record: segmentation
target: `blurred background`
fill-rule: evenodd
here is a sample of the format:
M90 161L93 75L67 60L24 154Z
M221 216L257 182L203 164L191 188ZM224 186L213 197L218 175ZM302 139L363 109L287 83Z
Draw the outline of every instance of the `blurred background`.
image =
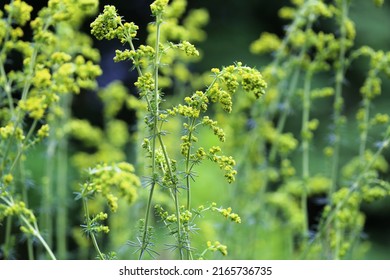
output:
M272 57L254 55L249 50L249 45L265 31L283 36L286 22L278 18L278 11L283 5L288 5L290 1L240 0L189 0L189 8L204 8L208 10L210 17L209 23L205 28L207 39L196 45L201 51L202 61L190 66L193 72L202 73L214 67L226 66L241 60L244 64L260 69L271 61ZM390 50L390 3L386 2L383 8L377 8L368 0L355 0L351 7L351 18L355 21L357 33L356 46L368 45L375 49ZM372 259L390 259L390 200L386 199L372 205L366 205L363 209L367 217L365 229L365 233L372 242L365 258ZM115 80L120 80L131 89L136 78L135 71L130 71L127 63L114 63L112 59L116 49L124 49L117 41L95 41L95 45L101 52L101 66L104 74L98 79L99 86L103 87ZM152 0L141 0L105 0L100 2L100 12L106 4L115 5L126 21L132 21L141 27L138 35L141 44L146 38L145 28L151 21L149 6ZM345 114L353 122L355 113L360 101L359 87L366 74L367 62L355 63L353 68L348 70L345 86ZM89 119L93 123L99 125L100 121L100 113L102 105L94 92L86 92L74 99L72 107L73 113L76 117ZM376 100L374 111L390 113L390 82L384 79L382 95ZM27 0L37 12L46 1L37 1ZM351 143L355 142L356 133L351 133L351 139L345 139L344 143ZM90 31L89 25L92 20L85 22L84 27L86 34ZM352 147L347 145L345 149L346 155L352 152ZM200 192L195 194L199 196L195 200L204 201ZM292 122L290 130L299 129ZM212 195L217 196L220 190L214 190ZM387 151L386 157L390 162L390 156ZM320 154L316 160L322 161ZM211 173L209 183L213 181ZM330 102L324 106L331 106Z
M193 71L201 73L212 68L229 65L233 62L238 61L261 70L264 65L271 61L272 57L254 55L249 50L250 44L259 37L260 33L265 31L278 34L281 38L284 34L284 29L287 22L278 18L278 11L282 6L289 5L290 1L241 0L215 0L211 1L199 0L189 0L189 8L204 8L208 10L210 17L209 23L205 28L207 39L196 45L202 52L202 60L192 66ZM390 4L388 0L382 8L378 8L369 0L352 1L350 15L356 26L356 47L368 45L375 49L390 51ZM364 211L367 216L365 234L373 242L366 257L370 259L390 259L390 200L386 199L365 207ZM354 115L361 99L359 89L367 71L367 62L361 61L348 70L345 86L345 112L349 120L355 121ZM112 63L112 57L115 49L120 48L119 44L106 41L96 42L97 47L102 50L102 65L104 74L98 82L103 86L113 79L121 79L126 82L134 78L123 65ZM127 21L135 21L140 27L139 37L141 41L146 37L142 27L150 23L149 1L142 0L132 1L113 1L101 1L101 7L107 4L115 5ZM389 80L383 79L383 94L376 100L374 111L385 113L390 113L390 85ZM356 139L355 132L351 131L351 138L345 139L345 143L354 143ZM353 147L347 144L344 148L347 156L353 153ZM388 152L386 158L390 161L390 156ZM320 153L317 161L322 161ZM325 105L331 107L330 103ZM371 138L372 142L377 140Z

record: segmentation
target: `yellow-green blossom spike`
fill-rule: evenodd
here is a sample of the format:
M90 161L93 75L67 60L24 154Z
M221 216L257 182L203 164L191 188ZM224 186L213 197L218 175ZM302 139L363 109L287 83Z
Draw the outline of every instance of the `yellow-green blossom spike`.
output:
M12 174L5 174L2 179L4 183L6 186L11 184L13 182L13 178L14 179Z
M42 139L49 136L49 126L48 124L44 124L44 126L43 124L39 130L38 129L37 136L41 139Z
M150 7L152 14L156 16L163 13L168 4L169 0L155 0L150 6Z
M4 7L5 11L9 14L14 21L21 26L23 26L29 21L31 17L31 13L33 9L33 7L29 5L25 2L20 0L15 0L10 3L12 4L6 4Z
M277 35L266 32L265 32L260 35L260 38L253 42L250 46L250 51L255 54L259 54L268 53L275 51L279 49L281 45L281 41Z
M114 39L117 35L117 29L119 25L120 27L121 21L121 17L117 14L117 10L114 6L106 5L104 8L103 13L98 16L95 21L91 23L91 34L95 36L98 40L102 40L104 38L108 40Z

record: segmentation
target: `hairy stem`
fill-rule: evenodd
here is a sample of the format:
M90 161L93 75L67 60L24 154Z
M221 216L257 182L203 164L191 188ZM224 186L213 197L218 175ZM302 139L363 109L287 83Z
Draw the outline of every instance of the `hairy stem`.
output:
M190 157L192 149L192 144L191 146L192 140L193 132L195 125L196 118L192 118L189 125L188 132L188 140L190 144L185 159L185 167L186 181L187 199L187 203L186 208L189 212L191 209L191 170L193 166L190 161Z
M92 241L94 247L98 255L101 260L104 260L105 258L100 249L94 233L90 232L88 232L88 234L90 237ZM91 222L90 215L89 217L89 212L88 203L86 198L83 198L83 205L85 216L87 228L90 228Z

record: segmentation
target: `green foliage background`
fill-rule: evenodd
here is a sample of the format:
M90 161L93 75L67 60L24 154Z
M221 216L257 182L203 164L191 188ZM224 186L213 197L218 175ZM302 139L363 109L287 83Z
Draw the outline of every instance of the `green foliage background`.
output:
M193 185L193 205L209 204L215 201L221 205L230 206L244 218L241 225L226 223L213 213L209 213L198 224L202 230L192 243L195 248L204 248L207 241L214 240L227 241L229 253L226 258L286 259L299 257L293 253L295 244L291 227L278 220L265 220L259 225L258 220L284 216L276 210L271 210L269 214L258 213L259 217L251 215L261 208L260 204L263 200L245 191L259 188L261 177L241 177L237 174L238 182L228 186L223 179L224 173L214 164L208 162L199 166L197 173L201 175ZM189 1L189 8L207 8L211 19L205 29L208 39L195 44L201 51L201 61L189 64L194 76L216 67L226 66L238 61L260 70L272 60L272 56L261 56L250 53L249 45L264 31L273 32L283 37L286 22L276 17L279 9L290 1L220 0L212 1ZM386 51L390 50L390 34L387 27L390 26L390 3L386 2L381 9L376 8L371 1L352 1L350 16L355 22L357 34L356 47L366 45ZM363 204L362 209L367 217L359 248L363 253L354 255L366 259L390 259L390 201L388 197L373 204ZM347 78L343 86L345 102L344 113L348 119L348 124L343 128L342 149L340 161L344 165L359 149L358 131L355 115L361 103L359 90L365 77L368 61L359 60L347 71ZM129 207L120 204L121 208L110 221L111 232L108 237L99 237L104 249L117 251L118 258L135 258L126 242L136 236L136 223L146 205L147 196L141 190L137 202ZM74 201L74 196L70 191L66 201L68 217L67 238L68 242L66 258L75 259L93 258L95 254L83 237L79 225L83 223L81 205ZM137 90L131 85L136 79L134 72L130 72L131 63L115 64L111 61L115 54L114 50L122 47L120 43L94 41L95 46L100 49L102 57L101 64L103 75L97 79L101 87L106 86L109 82L119 79L127 85L130 92L135 96ZM323 171L324 162L323 147L329 143L332 101L321 99L313 102L312 114L321 121L321 128L316 132L311 148L311 169L313 174ZM147 37L145 30L151 20L149 9L150 1L100 1L100 12L105 4L115 5L126 20L135 22L140 26L139 37L142 44ZM45 145L40 145L29 151L29 155L26 162L26 169L31 177L29 188L31 208L40 209L41 191L36 187L45 175ZM85 118L98 127L104 127L104 122L102 104L94 90L86 90L75 98L72 105L72 113L80 119ZM69 190L76 191L81 179L79 170L71 164L71 157L78 151L91 152L76 137L71 139L69 146L70 155L66 160L69 165L68 178L69 182ZM384 78L382 95L376 99L371 113L389 113L390 103L389 95L390 81ZM167 234L162 225L157 223L158 217L154 216L153 221L157 230L155 242L162 258L172 258L173 254L163 246L167 241ZM297 106L292 111L287 121L286 130L296 135L300 135L301 117L301 107ZM15 226L12 230L15 247L13 258L27 258L24 237ZM218 140L205 129L201 129L197 137L208 146L218 145ZM138 129L134 124L137 116L135 112L130 110L121 113L120 119L126 119L132 134ZM368 143L372 148L381 137L382 129L373 130ZM133 162L135 146L133 142L124 148L128 161ZM168 135L166 142L179 147L180 129L177 134ZM318 86L334 78L329 74L318 76L313 83ZM246 145L229 147L229 138L225 148L235 151L237 159ZM237 139L244 136L227 129L227 137ZM300 155L298 151L291 156L295 165L300 166ZM91 18L80 28L89 34ZM42 1L28 1L37 11ZM157 200L163 204L167 198L162 194L157 194ZM313 213L319 210L314 202L308 210ZM4 227L0 227L0 241L4 240ZM102 203L98 200L93 202L97 210ZM386 173L381 176L389 182L390 174ZM390 159L389 151L385 151L384 158ZM332 30L332 26L326 27L327 21L321 28ZM171 122L171 127L178 127L180 123ZM208 258L220 258L220 255L209 255ZM226 119L227 125L235 120Z

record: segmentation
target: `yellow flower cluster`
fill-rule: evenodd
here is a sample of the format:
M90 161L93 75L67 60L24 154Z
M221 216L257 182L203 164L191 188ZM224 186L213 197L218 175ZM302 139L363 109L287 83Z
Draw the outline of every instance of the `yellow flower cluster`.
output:
M67 125L67 129L70 134L71 135L76 139L80 140L81 141L87 146L98 146L99 143L103 137L102 131L101 130L97 128L92 126L87 120L82 120L72 119Z
M171 47L176 48L180 50L184 51L187 56L199 56L199 52L193 44L189 43L189 42L185 40L178 44L171 44Z
M95 36L99 40L105 39L109 40L113 39L117 37L117 29L121 24L121 17L117 13L115 6L106 5L104 7L103 14L100 14L91 25L92 31L91 29L91 34Z
M3 127L0 127L0 135L2 139L7 139L13 136L18 140L24 140L25 138L24 134L21 128L20 127L16 128L15 129L14 124L10 123Z
M168 4L169 0L155 0L150 6L152 13L155 16L160 15L165 9Z
M221 156L216 154L220 151L220 147L213 147L209 149L210 156L209 156L212 161L217 163L219 165L220 169L224 171L225 175L224 175L228 182L231 183L235 181L235 176L237 172L234 168L234 167L236 163L234 159L230 156L221 155Z
M85 197L99 193L106 199L111 211L116 212L118 205L118 196L114 193L118 193L120 197L123 197L128 203L132 203L137 197L137 190L141 184L139 178L134 173L134 168L132 165L122 161L121 163L109 165L106 164L98 165L88 171L90 178L88 182L84 184L81 193L81 195Z
M2 179L3 182L5 186L6 186L10 185L13 181L14 179L12 175L13 174L5 174Z
M275 51L279 49L281 45L281 41L277 35L270 33L266 32L262 32L264 33L261 33L260 38L253 42L250 46L250 51L255 54L260 54L269 53Z
M19 101L19 108L23 110L28 113L30 117L36 120L42 119L44 115L46 109L48 105L47 104L46 99L43 95L42 97L36 96L34 96L27 99L28 100L23 100Z
M209 241L207 243L207 250L214 252L218 251L224 256L228 255L227 246L222 244L218 241L213 242Z
M32 223L36 223L37 220L33 212L29 209L27 207L25 203L21 201L17 202L13 202L13 203L8 205L2 204L0 204L0 221L2 221L5 217L12 216L17 216L22 215L28 222Z
M33 9L34 8L25 2L20 0L15 0L10 4L6 4L4 7L5 10L10 16L18 25L23 26L29 21L31 17L31 13Z
M213 210L218 212L222 214L225 218L229 218L232 221L236 223L241 223L241 219L238 214L232 212L232 208L230 207L229 207L225 209L223 208L214 208Z
M102 224L100 223L108 218L108 215L105 213L101 212L97 214L89 221L88 225L82 225L82 228L89 234L94 233L98 233L102 232L107 234L110 230L108 226Z

